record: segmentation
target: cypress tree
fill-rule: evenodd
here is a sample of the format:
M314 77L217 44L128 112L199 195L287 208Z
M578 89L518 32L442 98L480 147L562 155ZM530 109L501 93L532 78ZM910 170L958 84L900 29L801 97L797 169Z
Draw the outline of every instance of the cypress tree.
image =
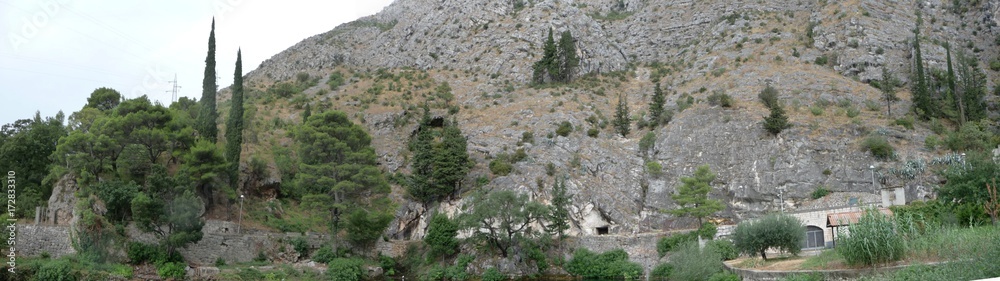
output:
M232 90L231 108L226 126L226 157L230 165L231 184L236 184L238 180L241 149L243 141L242 137L243 129L243 115L244 111L243 102L243 83L242 72L241 51L238 50L237 58L234 75L234 82Z
M654 124L650 127L654 127L661 124L661 119L664 111L664 107L666 102L665 96L661 89L659 83L655 83L654 92L650 106L650 110L649 108L651 123Z
M617 106L614 121L613 119L613 124L617 133L621 134L623 137L627 137L630 131L630 122L629 111L625 95L619 94L619 101Z
M217 87L215 65L215 46L214 23L214 17L213 20L208 45L208 51L204 73L203 84L203 93L200 101L201 109L198 117L196 129L203 138L214 143L217 137L217 131L216 122L218 115L216 108L216 97Z
M920 26L922 22L922 15L918 12L917 16L918 16L916 28L914 30L914 63L915 69L913 81L915 81L912 91L913 93L913 101L915 105L914 109L923 119L928 119L934 115L934 113L929 95L926 82L926 77L924 72L922 56L920 44L919 33Z
M778 135L781 131L792 126L788 123L788 119L782 107L780 106L770 107L770 115L764 118L764 126L766 130L770 133L774 135Z
M946 51L947 74L946 81L948 87L946 91L949 94L945 96L945 100L951 100L953 105L958 112L958 117L959 127L966 122L966 118L967 116L963 97L963 93L958 92L956 86L955 81L956 81L949 44L946 43L942 45L945 47Z
M569 30L562 32L558 47L559 51L558 58L558 64L559 68L557 77L560 82L567 83L571 81L577 67L579 63L579 59L576 54L575 40L573 38Z
M887 116L891 117L891 103L900 100L896 95L895 90L895 80L892 76L887 67L883 66L882 73L882 79L879 84L879 87L883 94L884 99L887 101Z
M301 122L305 123L311 115L311 108L309 104L307 103L305 106L304 111L302 115L303 121Z

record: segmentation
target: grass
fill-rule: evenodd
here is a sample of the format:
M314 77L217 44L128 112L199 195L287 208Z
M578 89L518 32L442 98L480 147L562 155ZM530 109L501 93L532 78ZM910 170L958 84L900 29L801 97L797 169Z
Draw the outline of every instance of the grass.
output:
M844 263L844 258L837 251L833 250L824 250L818 255L807 258L801 265L801 269L830 269L835 267Z

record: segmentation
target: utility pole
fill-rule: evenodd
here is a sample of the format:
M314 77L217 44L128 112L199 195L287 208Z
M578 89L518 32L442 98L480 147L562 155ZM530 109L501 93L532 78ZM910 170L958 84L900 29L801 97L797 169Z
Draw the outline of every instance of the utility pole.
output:
M172 89L173 90L167 91L172 93L171 99L171 103L176 102L178 98L177 94L178 94L179 89L182 86L178 86L177 81L178 83L177 77L175 72L175 76L173 81L169 81L167 82L172 83Z

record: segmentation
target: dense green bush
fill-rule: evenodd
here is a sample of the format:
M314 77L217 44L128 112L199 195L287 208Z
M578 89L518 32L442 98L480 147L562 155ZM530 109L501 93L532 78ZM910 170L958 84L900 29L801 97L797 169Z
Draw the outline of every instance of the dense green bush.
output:
M236 275L238 276L240 280L265 280L265 275L259 270L255 268L252 267L248 268L241 268L237 271Z
M567 136L573 131L573 127L571 123L567 121L562 121L559 125L556 131L556 134L560 136Z
M77 275L72 270L70 262L64 259L60 259L58 260L54 260L46 263L39 268L34 280L55 281L77 281Z
M646 162L645 167L647 173L651 176L655 178L659 178L663 173L661 164L658 163L660 162L653 160L651 160Z
M888 141L885 137L880 136L876 135L873 135L866 138L862 144L863 148L868 151L876 158L882 160L887 160L892 159L895 153L894 148Z
M669 277L673 270L673 266L671 264L667 263L663 263L656 266L650 273L651 277L665 278Z
M587 278L635 278L643 275L643 269L639 264L629 261L628 254L622 249L611 250L600 254L596 254L584 248L581 248L574 252L573 256L566 266L566 271L572 275Z
M731 260L735 259L739 257L739 252L731 241L727 240L714 240L707 242L707 246L712 248L720 255L721 260Z
M598 137L600 131L596 128L590 128L589 130L588 128L587 135L590 137L594 138Z
M503 281L508 279L507 276L506 276L501 273L495 268L490 267L483 274L481 278L482 281Z
M707 280L710 276L723 270L722 259L715 249L708 247L700 249L697 242L689 242L679 246L675 251L671 252L670 263L673 268L670 277L671 280L690 280L694 281L703 280Z
M868 209L858 222L849 226L846 231L839 234L836 242L837 250L844 258L849 265L874 265L901 259L904 255L905 249L903 237L897 233L897 228L893 220L877 210Z
M336 253L332 249L329 245L324 245L315 252L312 258L313 261L321 263L328 263L337 257Z
M457 223L448 218L445 214L438 213L433 214L429 223L427 233L424 238L424 242L430 247L429 259L433 259L439 257L447 257L457 252L458 247L457 232L459 228Z
M900 118L895 120L895 124L903 127L909 130L913 130L914 128L914 119L911 115L906 117Z
M716 106L720 106L726 108L731 108L734 104L733 100L731 96L721 91L713 91L713 94L708 97L708 101L710 105Z
M165 278L172 278L178 280L180 280L184 278L186 271L186 267L187 265L182 262L168 262L158 265L157 266L157 273L160 277Z
M663 237L657 242L657 250L661 258L671 251L675 249L680 245L689 242L697 240L697 236L693 234L696 232L691 232L687 233L681 233Z
M336 258L327 263L328 268L326 274L329 279L335 281L354 281L361 280L364 272L362 269L363 261L359 259Z
M994 148L994 136L988 131L981 128L980 124L973 122L968 122L956 131L948 133L944 140L944 145L953 151L961 151L984 150Z
M799 219L786 214L770 214L756 220L746 221L739 223L733 233L733 241L736 248L742 253L750 255L755 255L759 254L765 260L767 259L765 251L772 248L784 251L793 254L798 254L801 250L801 246L805 238L805 229Z
M505 176L509 174L513 169L513 165L506 159L501 158L497 158L492 160L489 164L489 168L492 174L499 176Z
M811 198L814 199L819 199L824 197L830 193L830 189L825 188L825 186L818 186L811 194Z
M301 237L295 237L297 238L291 240L290 243L293 247L293 249L303 257L308 256L309 252L308 254L309 247L308 243L304 238L300 236Z

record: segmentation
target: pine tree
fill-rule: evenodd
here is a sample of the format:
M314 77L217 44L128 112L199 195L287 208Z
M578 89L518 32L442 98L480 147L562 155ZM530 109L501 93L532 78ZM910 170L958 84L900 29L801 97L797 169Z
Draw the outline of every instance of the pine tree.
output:
M216 108L216 97L217 87L215 65L215 41L214 28L215 22L213 17L211 30L208 45L208 51L203 81L203 90L200 102L201 108L198 118L196 129L203 138L212 142L216 142L217 132L216 122L218 115Z
M702 225L702 219L726 208L719 200L708 199L708 194L711 190L711 182L717 177L711 171L708 165L701 165L696 170L693 177L681 177L682 185L677 188L677 193L670 196L681 208L667 211L667 212L678 216L691 216L698 219L698 226Z
M533 82L537 84L544 84L547 79L554 79L558 74L557 54L558 50L553 37L552 30L550 27L548 35L543 47L543 57L533 65Z
M575 42L569 30L566 31L562 32L558 47L559 51L558 58L558 62L559 68L557 77L560 82L567 83L571 81L579 63L579 59L577 56Z
M887 104L887 116L891 117L891 104L900 99L896 96L895 87L896 80L889 71L887 67L883 66L882 73L882 79L879 83L879 87Z
M567 190L565 184L566 179L564 177L561 181L557 176L552 192L551 211L548 217L549 224L546 227L550 234L557 235L560 239L565 236L564 232L570 227L569 223L570 215L568 207L572 199L572 195L567 194Z
M629 134L630 130L631 121L630 121L628 105L627 104L626 96L622 94L619 94L619 101L616 110L615 117L613 122L616 132L625 137Z
M664 111L664 107L666 102L665 96L661 89L659 83L655 83L654 92L650 105L649 112L652 125L649 127L654 128L661 124L661 119Z
M770 133L774 135L778 135L782 131L792 126L788 123L788 119L785 113L783 108L780 106L777 106L770 108L770 115L764 118L764 128Z
M231 103L231 107L227 121L226 128L226 157L230 165L230 171L231 184L235 185L237 183L239 174L239 166L241 154L241 149L243 141L242 136L244 127L243 124L243 117L244 109L243 102L244 98L243 87L242 68L241 51L238 50L237 58L234 75L234 80Z

